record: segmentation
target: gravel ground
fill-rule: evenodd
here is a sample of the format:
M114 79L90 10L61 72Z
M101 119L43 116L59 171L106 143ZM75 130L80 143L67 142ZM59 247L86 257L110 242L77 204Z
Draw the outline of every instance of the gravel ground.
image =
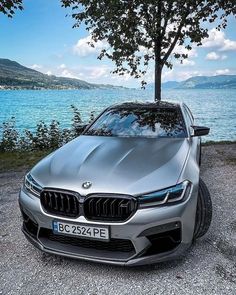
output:
M197 241L184 259L152 266L133 268L127 268L104 265L63 258L42 253L27 242L20 230L21 224L20 213L17 202L17 196L24 172L9 172L0 174L0 294L111 294L192 294L236 294L236 194L236 144L230 145L215 145L203 147L202 172L202 177L208 186L212 197L213 205L213 219L211 227L207 235Z

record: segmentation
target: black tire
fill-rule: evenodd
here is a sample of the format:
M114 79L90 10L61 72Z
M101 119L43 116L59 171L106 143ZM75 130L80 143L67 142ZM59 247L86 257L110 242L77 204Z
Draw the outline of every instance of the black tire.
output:
M203 236L208 230L210 226L212 218L212 203L209 191L206 185L200 177L199 184L199 189L196 214L195 224L194 235L194 239L196 239Z

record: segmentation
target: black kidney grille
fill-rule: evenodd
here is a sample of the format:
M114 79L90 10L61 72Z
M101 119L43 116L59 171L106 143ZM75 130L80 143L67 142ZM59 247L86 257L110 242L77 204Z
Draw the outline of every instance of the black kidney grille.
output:
M136 203L135 199L131 198L127 198L105 197L93 196L95 197L90 197L84 201L84 214L87 219L95 220L114 221L124 221L128 219L136 210Z
M74 194L66 192L62 192L50 190L44 190L41 194L40 198L41 200L42 207L44 208L46 212L51 213L55 215L73 217L77 217L79 214L79 203L77 198Z

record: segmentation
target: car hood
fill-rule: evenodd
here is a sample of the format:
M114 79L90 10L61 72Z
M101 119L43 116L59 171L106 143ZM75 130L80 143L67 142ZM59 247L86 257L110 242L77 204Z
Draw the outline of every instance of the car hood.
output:
M156 139L150 138L130 138L91 136L80 136L75 139L42 160L32 169L31 174L38 183L44 187L51 187L76 191L83 195L94 193L116 193L136 195L143 193L155 191L167 187L176 185L188 153L189 147L188 139L184 138L160 138ZM82 184L89 180L92 184L89 189L83 189Z

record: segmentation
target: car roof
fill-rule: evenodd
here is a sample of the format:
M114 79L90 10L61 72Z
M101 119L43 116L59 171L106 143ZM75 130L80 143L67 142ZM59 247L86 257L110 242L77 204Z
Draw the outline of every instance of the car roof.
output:
M120 103L113 105L108 108L108 110L113 109L134 109L141 108L139 109L154 108L180 108L180 103L175 102L161 101L156 102L152 102L148 101L150 102L128 102Z

